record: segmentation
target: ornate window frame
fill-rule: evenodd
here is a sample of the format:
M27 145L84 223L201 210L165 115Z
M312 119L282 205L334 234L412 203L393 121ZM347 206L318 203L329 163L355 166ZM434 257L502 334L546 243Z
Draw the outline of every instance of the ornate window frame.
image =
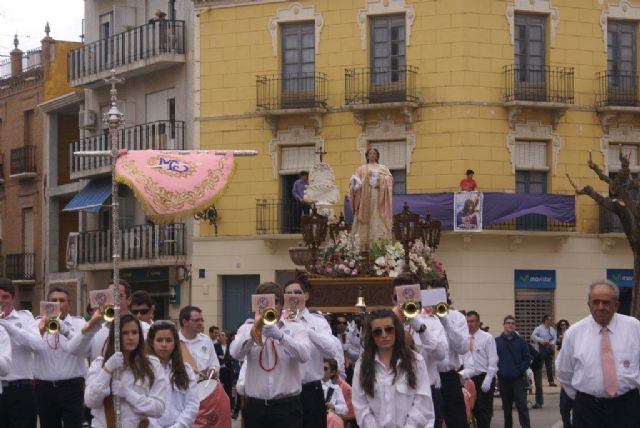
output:
M279 178L279 148L285 146L297 146L314 145L316 154L316 161L320 163L320 153L324 151L324 139L316 135L315 129L311 128L307 128L303 125L292 125L286 130L278 130L277 137L271 140L269 144L269 152L271 157L273 174L274 179Z
M411 33L412 27L416 14L413 6L409 4L404 0L366 0L365 8L359 10L357 20L361 35L362 50L367 49L367 16L384 15L398 13L405 13L405 32L406 46L410 46Z
M514 0L512 3L508 4L505 13L509 26L511 44L514 45L515 21L515 12L528 12L532 13L545 14L549 15L551 20L550 35L550 47L555 48L555 43L557 27L559 23L559 13L558 8L552 7L551 0Z
M269 31L271 35L273 52L273 56L277 58L278 52L278 29L280 24L284 23L308 21L314 21L315 35L315 54L319 54L320 35L324 25L324 19L320 13L316 13L314 5L304 6L296 1L286 8L281 8L277 9L276 16L271 17L269 21Z
M609 4L607 9L603 11L600 17L600 25L603 32L604 52L608 52L608 32L607 28L608 24L608 19L622 19L627 20L640 21L640 6L635 6L631 4L629 0L621 0L618 5Z
M542 125L541 122L531 120L524 123L519 123L515 125L514 131L507 133L506 140L506 144L509 151L512 168L512 172L515 176L516 166L516 144L517 140L522 140L547 141L551 143L552 154L551 159L551 172L554 177L556 175L558 154L561 148L561 139L560 135L554 132L552 125Z
M410 170L412 154L416 146L416 136L414 132L409 132L404 124L398 124L392 119L382 120L376 123L366 125L365 131L358 136L356 144L356 149L360 152L362 161L364 160L368 146L369 141L377 141L402 140L406 141L406 174L410 175Z
M640 146L640 128L636 128L631 125L624 124L614 128L609 128L609 132L603 135L600 140L600 150L603 156L604 170L605 174L609 174L609 146L612 144L626 144L630 145L632 144Z

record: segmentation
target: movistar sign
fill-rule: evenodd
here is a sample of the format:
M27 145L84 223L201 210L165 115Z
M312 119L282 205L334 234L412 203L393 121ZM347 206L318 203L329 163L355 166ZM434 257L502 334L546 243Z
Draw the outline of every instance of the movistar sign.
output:
M515 288L542 289L554 289L556 286L556 270L514 270L514 282Z
M616 284L620 287L633 287L633 269L606 269L606 278Z

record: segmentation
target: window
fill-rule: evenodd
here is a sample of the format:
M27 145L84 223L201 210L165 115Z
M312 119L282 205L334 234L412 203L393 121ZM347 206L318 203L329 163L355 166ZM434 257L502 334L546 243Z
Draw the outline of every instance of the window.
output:
M546 164L547 158L547 143L536 141L516 141L516 170L515 174L516 184L515 188L517 193L535 194L543 194L547 193L547 173L548 168ZM547 230L547 220L545 216L537 214L529 214L516 218L516 230Z
M520 14L516 14L515 19L515 31L514 40L516 84L517 99L534 100L544 99L546 94L545 85L545 31L546 15Z
M315 31L313 21L304 23L286 24L281 25L282 43L282 103L285 108L303 107L308 103L312 103L314 99L315 45Z
M280 173L281 190L280 229L281 233L299 233L299 220L303 208L294 198L292 192L294 183L299 177L300 171L308 171L313 167L316 158L314 146L286 146L281 148L281 158Z
M289 174L293 173L297 174L301 171L309 171L315 163L315 158L316 158L314 146L290 146L281 148L281 157L280 174Z
M623 155L629 157L629 166L632 171L638 169L638 145L633 144L623 145L619 145L614 143L610 143L608 150L608 168L610 172L616 172L620 170L621 164L619 156L621 151Z
M404 75L406 64L405 15L400 15L380 16L370 18L371 26L371 56L372 82L377 84L404 81Z
M29 110L25 111L24 110L23 119L24 134L23 141L24 146L32 144L33 135L34 115L34 110Z
M619 21L609 20L607 24L607 48L608 96L610 103L621 105L636 105L637 100L636 89L636 23L631 21Z
M376 148L380 154L379 164L380 163L388 167L394 179L393 190L393 194L406 194L406 141L389 141L381 142L378 141L374 142L369 142L369 148Z
M515 289L515 317L517 321L517 332L527 340L528 340L534 329L541 323L544 316L551 313L553 319L553 290L523 289Z

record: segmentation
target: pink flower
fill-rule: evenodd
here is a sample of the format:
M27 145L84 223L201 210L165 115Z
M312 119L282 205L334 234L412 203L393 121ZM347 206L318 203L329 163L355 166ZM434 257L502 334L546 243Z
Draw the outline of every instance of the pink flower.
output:
M344 272L344 273L348 275L349 274L351 273L351 269L347 267L345 267Z
M327 273L331 274L333 271L333 269L329 266L327 266L325 270Z
M342 271L346 271L344 270L347 269L345 265L341 263L338 267L338 270Z
M349 265L350 268L354 268L355 266L354 260L353 262L352 260L349 264Z
M355 268L352 272L352 275L355 276L357 275L357 271Z

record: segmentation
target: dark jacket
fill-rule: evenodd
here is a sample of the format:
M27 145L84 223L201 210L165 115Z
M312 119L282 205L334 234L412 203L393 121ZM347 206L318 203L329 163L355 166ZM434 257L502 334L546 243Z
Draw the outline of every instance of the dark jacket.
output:
M516 379L522 376L530 366L531 361L531 357L529 352L528 345L524 339L516 333L510 337L503 333L496 338L497 353L499 359L498 366L498 376L507 379Z
M535 372L536 371L542 369L543 361L543 359L540 353L530 344L528 344L528 347L531 358L531 362L530 366L531 370Z

